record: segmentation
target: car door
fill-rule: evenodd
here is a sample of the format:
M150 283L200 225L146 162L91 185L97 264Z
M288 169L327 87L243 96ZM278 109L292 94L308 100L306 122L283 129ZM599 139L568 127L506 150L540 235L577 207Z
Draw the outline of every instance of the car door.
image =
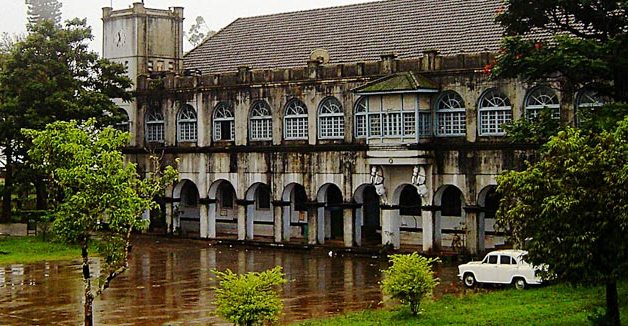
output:
M494 283L498 273L498 264L499 254L490 254L486 256L484 261L479 265L479 269L476 278L478 282L489 283Z
M496 282L501 283L510 283L515 272L516 266L512 264L513 260L511 256L507 254L501 253L499 259L499 263L497 269Z

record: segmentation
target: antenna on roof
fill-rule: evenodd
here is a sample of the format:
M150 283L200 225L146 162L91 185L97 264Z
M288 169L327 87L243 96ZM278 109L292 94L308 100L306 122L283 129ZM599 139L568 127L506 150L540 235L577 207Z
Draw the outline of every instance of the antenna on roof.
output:
M329 52L325 49L319 48L313 50L310 55L310 60L313 61L318 61L319 63L324 64L329 63L330 57Z

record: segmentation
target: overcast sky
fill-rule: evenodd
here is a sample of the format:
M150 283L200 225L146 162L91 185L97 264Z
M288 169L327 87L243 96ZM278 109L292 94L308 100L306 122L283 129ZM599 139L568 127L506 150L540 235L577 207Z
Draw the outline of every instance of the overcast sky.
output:
M210 29L218 31L237 18L292 11L343 5L357 3L368 2L373 0L234 0L145 0L145 6L151 8L164 9L175 6L180 6L185 8L184 14L186 19L184 23L186 32L197 16L203 16ZM91 48L101 53L102 41L102 7L113 6L114 9L121 9L129 7L133 2L139 2L139 0L62 0L63 7L62 11L64 19L77 17L82 18L87 18L88 25L92 27L95 38ZM26 7L24 0L0 0L3 5L3 12L0 21L0 32L19 33L25 32L26 16ZM185 49L189 51L191 47L186 41Z

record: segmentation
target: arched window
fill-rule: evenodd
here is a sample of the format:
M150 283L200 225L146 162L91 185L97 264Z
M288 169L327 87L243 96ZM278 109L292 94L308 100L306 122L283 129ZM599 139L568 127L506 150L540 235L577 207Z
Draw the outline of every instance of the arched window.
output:
M583 121L589 120L594 112L605 104L609 102L608 98L601 96L596 92L590 89L585 89L580 91L577 97L576 116L576 124L579 125Z
M224 102L220 102L214 110L213 118L214 132L213 137L214 141L233 141L235 138L235 122L233 109L230 104Z
M506 133L502 125L512 122L512 109L510 101L504 94L495 89L492 89L484 93L479 102L479 134L482 136L502 136Z
M366 97L362 97L356 102L354 111L355 113L355 138L367 138L367 129L368 123L367 125L368 107L368 100Z
M451 91L447 91L441 95L437 102L436 113L437 136L464 136L466 133L466 112L464 100L462 98L458 93Z
M147 142L164 142L165 138L165 122L164 117L160 109L152 108L146 113L145 122L145 137Z
M272 140L272 117L270 107L266 101L261 100L255 102L251 108L250 119L250 139L254 141L263 141Z
M179 111L177 118L177 133L179 142L197 142L197 115L195 110L192 106L188 105L184 105Z
M284 137L288 140L308 139L308 115L307 108L304 103L297 99L293 99L287 103L285 111L284 122Z
M123 132L130 132L130 121L129 116L126 110L122 108L119 108L118 113L118 115L120 118L119 122L116 123L112 126L116 129Z
M442 195L441 204L441 216L462 216L462 193L457 187L453 186L448 186L444 191Z
M418 193L416 187L407 185L402 190L400 194L399 201L400 210L399 208L400 215L417 216L421 216L421 198Z
M318 116L319 122L318 126L319 130L319 138L324 139L340 139L344 138L344 125L345 127L344 115L341 103L335 97L329 97L324 99L319 106Z
M541 86L533 89L528 95L526 99L525 106L525 115L527 119L533 119L537 118L543 108L548 108L552 109L552 118L556 119L560 119L560 107L558 98L556 92L550 88L545 86Z

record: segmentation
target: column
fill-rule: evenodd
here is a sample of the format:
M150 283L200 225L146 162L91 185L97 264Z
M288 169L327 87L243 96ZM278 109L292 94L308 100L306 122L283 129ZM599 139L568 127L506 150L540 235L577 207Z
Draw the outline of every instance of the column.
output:
M274 240L276 243L280 243L284 241L289 241L289 233L287 236L284 234L283 223L283 208L278 202L274 202L272 207L273 211L273 220L274 224L273 228Z
M172 233L173 229L172 225L173 223L172 219L173 211L173 203L171 202L166 201L165 208L165 219L168 233Z
M397 208L393 208L390 206L381 206L382 222L382 245L392 245L396 249L400 249L400 219L397 215Z
M354 211L353 207L345 207L343 210L343 220L344 224L343 231L344 247L353 247L354 240L353 235L354 237L354 232L353 211Z
M354 210L355 214L354 233L354 242L357 247L362 246L362 236L363 214L364 210L362 204L356 204L356 206Z
M200 237L203 238L208 238L208 223L209 219L208 212L208 206L207 204L199 203L200 226Z
M216 220L216 202L214 199L208 206L207 210L208 222L207 230L208 234L207 234L209 239L214 239L217 237Z
M308 226L307 243L311 245L316 245L317 243L318 217L318 210L316 204L309 204L307 210L307 218Z
M246 221L247 217L246 214L247 206L247 202L238 200L237 202L238 206L237 213L237 224L238 236L238 240L243 241L247 239L248 239L247 234Z
M478 206L464 206L465 216L465 228L466 226L465 243L466 249L472 254L476 254L484 250L484 233L483 226L479 223L481 212L481 208Z

